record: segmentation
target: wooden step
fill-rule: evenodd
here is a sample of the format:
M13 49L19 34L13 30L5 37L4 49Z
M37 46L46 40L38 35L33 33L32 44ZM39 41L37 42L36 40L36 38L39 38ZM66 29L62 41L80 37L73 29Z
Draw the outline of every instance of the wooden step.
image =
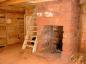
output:
M28 40L28 42L35 42L35 40Z
M37 31L32 31L32 30L29 32L39 32Z
M37 26L28 26L31 27L39 27Z
M33 45L27 45L27 47L29 47L33 48Z
M37 39L37 35L33 35L30 37L36 37Z

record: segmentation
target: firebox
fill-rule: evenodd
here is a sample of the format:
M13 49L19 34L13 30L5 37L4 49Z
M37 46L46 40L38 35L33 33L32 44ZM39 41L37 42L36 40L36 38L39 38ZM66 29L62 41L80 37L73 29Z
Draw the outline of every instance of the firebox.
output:
M63 51L62 46L63 48L63 41L62 43L63 37L63 26L57 26L53 25L55 26L51 25L47 25L45 26L44 27L43 32L43 36L44 44L43 45L45 50L49 51L50 52L57 53L55 52L59 53Z

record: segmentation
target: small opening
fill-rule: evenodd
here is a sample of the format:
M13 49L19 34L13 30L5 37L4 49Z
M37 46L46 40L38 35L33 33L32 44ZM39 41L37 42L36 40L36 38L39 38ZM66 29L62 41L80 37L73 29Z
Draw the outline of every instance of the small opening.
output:
M43 36L44 40L44 44L45 50L47 47L48 51L52 52L56 52L59 53L63 51L62 49L63 45L63 41L62 43L63 37L63 26L56 26L48 25L44 27L44 38Z

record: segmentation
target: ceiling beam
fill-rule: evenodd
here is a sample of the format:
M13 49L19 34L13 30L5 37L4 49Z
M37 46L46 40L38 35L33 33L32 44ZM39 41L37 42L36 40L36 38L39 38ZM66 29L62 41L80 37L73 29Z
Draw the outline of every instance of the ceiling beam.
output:
M86 0L80 0L80 4L86 4Z
M53 1L57 1L55 0L31 0L28 2L33 3L39 3L44 2Z
M0 0L0 2L3 2L7 0L5 0Z
M20 3L27 2L29 0L9 0L7 1L6 1L0 4L1 6L8 5L14 5Z
M0 0L0 5L3 5L4 6L4 5L15 5L15 4L19 4L19 3L40 3L40 2L47 2L47 1L56 1L56 0ZM80 4L83 4L86 3L86 0L80 0ZM57 0L58 1L58 0Z
M53 0L8 0L0 4L1 6L8 5L15 5L21 3L29 3L27 4L32 3L37 3L49 1L55 1Z

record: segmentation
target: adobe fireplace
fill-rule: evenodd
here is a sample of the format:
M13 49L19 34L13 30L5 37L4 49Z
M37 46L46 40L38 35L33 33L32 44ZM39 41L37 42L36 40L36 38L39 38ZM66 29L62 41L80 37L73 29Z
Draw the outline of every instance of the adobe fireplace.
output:
M53 25L55 26L51 25L48 25L44 26L42 33L43 31L42 35L43 33L43 38L42 38L44 42L42 47L44 48L44 52L46 49L47 51L55 53L56 52L62 52L62 48L63 44L62 39L63 41L63 26L57 26Z
M79 40L78 41L79 34L79 30L78 32L79 28L79 11L78 0L63 0L60 2L58 2L58 4L55 2L49 2L42 4L38 5L37 8L38 10L36 11L40 13L40 14L36 19L37 25L39 26L38 29L38 36L41 38L43 38L44 34L42 33L41 33L46 25L51 25L55 26L53 25L58 26L63 26L63 31L64 31L62 39L62 43L63 43L61 56L62 60L61 62L63 62L60 64L68 64L68 59L69 59L71 55L76 54L78 50ZM43 43L44 45L44 40L39 39L38 48L37 50L40 51L42 51L43 47L44 49ZM47 10L48 13L46 13L50 15L48 16L44 14ZM51 28L50 30L52 30Z

